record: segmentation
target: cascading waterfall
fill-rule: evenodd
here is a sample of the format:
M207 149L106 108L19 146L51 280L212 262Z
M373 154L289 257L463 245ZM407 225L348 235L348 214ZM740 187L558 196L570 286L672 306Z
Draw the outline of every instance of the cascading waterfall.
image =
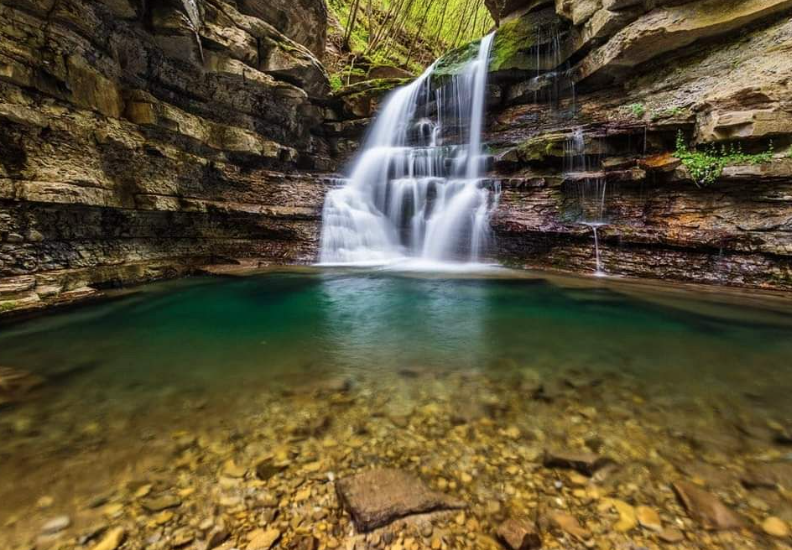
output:
M411 258L437 262L479 262L484 256L489 239L489 216L497 201L497 192L490 191L481 180L487 157L481 151L489 55L494 37L492 33L481 40L477 57L466 64L460 74L448 77L434 78L435 64L412 83L393 92L385 103L372 128L344 186L329 192L324 203L320 256L322 264L382 264Z

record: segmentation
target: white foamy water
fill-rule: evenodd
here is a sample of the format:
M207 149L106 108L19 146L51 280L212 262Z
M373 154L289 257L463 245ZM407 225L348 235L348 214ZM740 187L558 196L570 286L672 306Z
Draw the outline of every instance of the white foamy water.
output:
M324 204L320 256L320 264L382 265L402 262L406 259L421 260L430 265L446 262L478 263L485 257L490 238L489 217L497 201L497 192L486 187L481 180L487 158L482 152L481 132L484 120L488 62L494 34L482 39L477 56L457 76L438 78L434 75L434 65L412 83L393 92L386 101L371 130L344 186L328 193Z

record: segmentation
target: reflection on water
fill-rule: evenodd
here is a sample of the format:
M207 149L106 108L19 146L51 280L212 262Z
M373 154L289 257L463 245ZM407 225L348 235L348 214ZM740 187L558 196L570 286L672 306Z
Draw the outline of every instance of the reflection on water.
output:
M651 441L668 446L689 430L715 446L706 452L719 456L764 452L766 429L789 423L788 397L792 388L792 312L782 304L737 296L707 296L600 281L589 285L500 272L486 277L323 270L222 279L203 278L152 285L122 299L0 327L0 366L28 375L35 384L14 396L13 384L0 391L0 478L15 480L0 487L0 519L26 535L36 528L19 519L43 496L61 495L61 502L81 501L146 476L156 460L158 471L171 471L173 433L201 433L229 456L245 456L251 439L270 446L299 444L306 461L314 460L318 444L330 460L351 460L364 444L345 449L345 444L381 431L385 440L443 442L452 450L462 443L452 429L479 409L489 411L477 440L491 450L519 444L485 439L514 432L552 434L585 428L598 433L615 454L627 452L605 434L617 438L625 419L647 430L630 436L648 447L628 452L658 458ZM342 398L314 392L317 385L341 378L354 384L356 394ZM405 462L417 467L415 456L439 465L439 450L413 450ZM329 410L334 419L292 429L289 424ZM379 442L362 463L398 456ZM510 454L543 444L547 435L536 435ZM748 435L761 441L759 449L731 441ZM214 483L215 469L205 478L192 469L193 479ZM320 430L334 435L334 444L324 446Z

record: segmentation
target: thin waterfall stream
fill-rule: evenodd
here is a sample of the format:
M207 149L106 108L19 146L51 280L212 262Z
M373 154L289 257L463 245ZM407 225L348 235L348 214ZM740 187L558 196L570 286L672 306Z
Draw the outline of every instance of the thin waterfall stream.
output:
M608 224L606 213L606 206L607 182L602 172L592 170L588 160L584 133L582 128L576 128L565 144L565 163L564 172L565 178L574 182L577 186L578 204L577 223L591 229L594 237L595 267L595 276L601 276L606 275L601 259L598 230Z
M325 199L319 259L320 264L387 264L406 261L477 263L485 259L490 238L489 216L497 203L498 193L486 187L482 178L487 158L482 151L482 130L485 113L488 64L494 33L481 39L477 56L466 63L459 73L451 76L435 75L435 63L413 82L393 92L384 104L371 129L343 187L330 191Z

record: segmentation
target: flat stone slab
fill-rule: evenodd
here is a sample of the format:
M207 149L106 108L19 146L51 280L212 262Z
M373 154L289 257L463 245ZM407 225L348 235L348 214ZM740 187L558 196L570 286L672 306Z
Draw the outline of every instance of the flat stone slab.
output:
M412 515L439 511L467 508L467 503L444 494L430 490L420 479L404 471L393 469L376 469L367 471L339 480L336 484L336 490L340 501L351 516L358 532L367 532L389 524L394 521Z
M681 481L673 484L673 488L679 499L692 518L698 520L707 530L725 530L740 529L745 525L742 519L733 512L714 495L687 482Z

